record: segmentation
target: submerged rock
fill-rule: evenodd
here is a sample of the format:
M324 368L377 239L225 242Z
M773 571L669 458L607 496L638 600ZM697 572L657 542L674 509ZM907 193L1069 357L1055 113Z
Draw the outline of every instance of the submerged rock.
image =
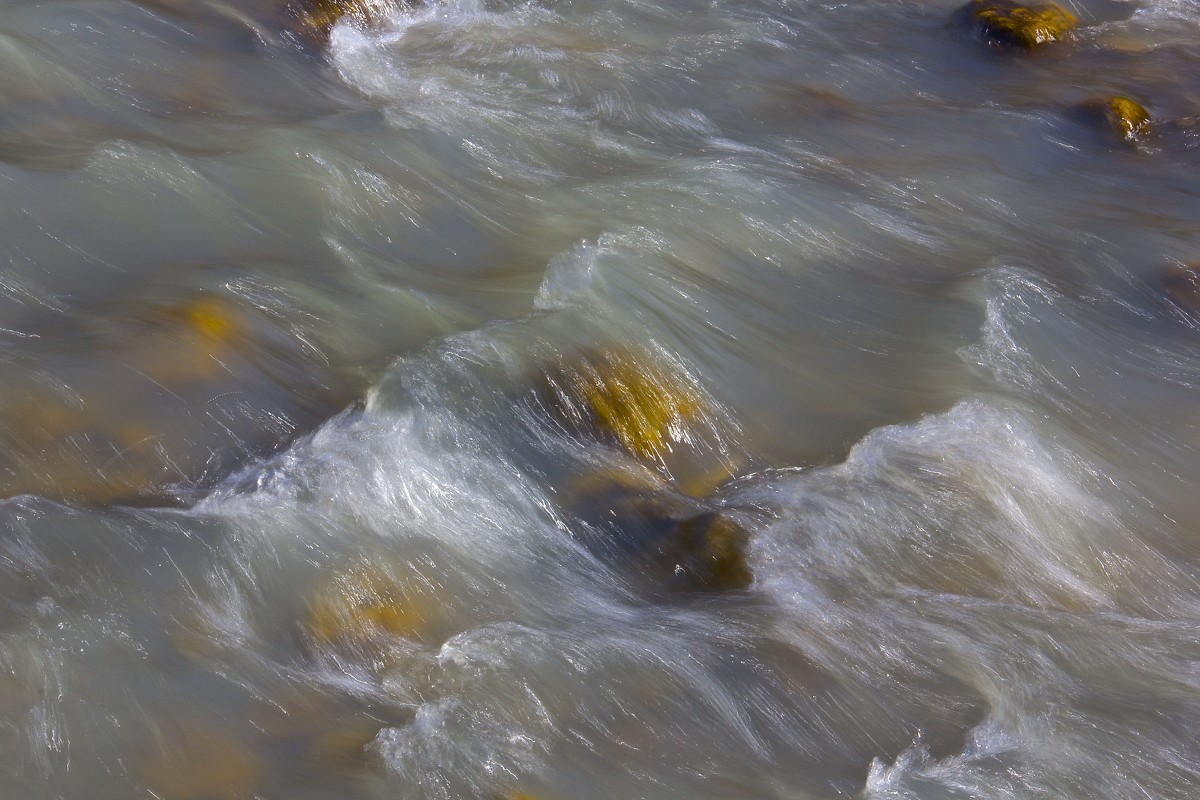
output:
M581 477L564 495L571 511L598 528L598 535L586 538L586 544L619 572L640 576L654 595L666 589L677 591L725 591L747 588L754 578L746 556L751 534L729 514L717 511L697 511L698 503L675 492L669 484L646 475L607 470Z
M749 532L729 516L718 512L709 512L692 517L677 525L665 543L665 553L674 561L672 581L673 588L681 590L726 591L748 588L754 579L746 555L750 540Z
M624 354L609 353L600 359L583 365L570 376L569 390L577 400L579 406L587 410L595 427L616 440L628 451L648 461L660 462L673 444L684 440L689 423L701 414L702 402L695 389L651 362Z
M305 42L317 46L324 46L327 42L333 27L342 17L348 16L359 24L366 25L370 23L372 16L370 6L362 0L297 0L286 5L283 12L286 28Z
M160 310L150 316L146 325L163 335L137 349L139 368L154 379L175 383L210 378L227 369L224 365L235 352L249 347L252 325L247 313L228 299L210 295L201 295Z
M281 750L303 755L307 767L335 770L343 782L345 797L360 797L358 783L371 760L370 745L382 729L411 723L412 708L379 702L377 698L339 691L327 686L306 682L301 686L289 687L282 691L262 697L247 713L249 724L266 738L271 750L277 753ZM266 796L288 796L277 792Z
M422 4L421 0L293 0L284 6L282 14L285 29L307 44L322 47L326 45L334 25L345 18L362 27L373 24L389 13L402 9L416 7Z
M1182 307L1200 311L1200 262L1194 262L1189 264L1174 264L1165 271L1161 279L1162 285L1172 299Z
M580 536L589 548L621 573L650 574L650 583L657 585L662 583L660 566L654 556L655 548L682 520L695 513L694 503L681 496L660 476L650 471L604 469L589 473L572 481L559 495L568 511L592 527Z
M284 329L251 306L232 297L201 292L170 303L135 303L123 313L81 316L47 332L40 340L46 357L18 365L5 365L0 386L0 498L29 493L85 504L167 502L204 491L205 484L221 477L240 462L289 442L301 426L314 423L343 404L352 389L336 382L326 360L290 329ZM77 342L87 342L86 349L70 349Z
M265 776L265 765L243 743L220 731L201 724L182 724L168 735L161 733L155 747L147 748L152 754L138 771L138 777L154 796L163 800L250 800L257 795Z
M545 373L543 386L536 392L539 412L548 412L558 429L611 445L635 458L600 468L589 467L560 486L557 493L566 511L586 522L581 537L586 545L618 572L631 576L653 596L666 591L716 591L745 588L753 579L745 556L750 536L730 515L707 511L712 506L701 499L732 474L736 460L725 447L721 427L731 425L694 380L668 357L622 348L599 352L590 351L571 361L561 360Z
M415 580L405 581L380 566L365 562L359 562L337 572L318 590L311 602L305 629L318 641L337 643L368 643L381 637L400 637L417 641L423 640L440 620L440 611L426 587L419 587Z
M1025 5L1009 0L973 0L959 11L989 42L1031 50L1062 39L1069 30L1076 26L1078 19L1074 14L1056 3L1051 2L1043 5Z
M731 475L735 460L722 440L725 421L695 380L677 364L648 352L620 348L584 354L576 359L551 365L543 377L543 385L536 393L539 405L570 431L614 445L673 478L685 493L696 496L704 494Z
M1088 117L1115 133L1126 141L1134 141L1147 132L1152 121L1149 112L1139 103L1127 97L1114 95L1089 99L1081 104L1080 108Z

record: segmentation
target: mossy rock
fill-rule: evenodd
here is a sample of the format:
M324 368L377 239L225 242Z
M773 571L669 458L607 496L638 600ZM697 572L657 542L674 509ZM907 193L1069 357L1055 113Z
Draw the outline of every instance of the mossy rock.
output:
M688 439L690 424L702 420L707 410L701 391L678 371L647 353L620 349L585 355L573 364L552 366L547 376L547 403L556 414L577 429L595 434L616 444L641 459L661 465L667 453Z
M1152 119L1148 111L1139 103L1127 97L1114 95L1086 100L1080 108L1091 118L1115 133L1126 141L1133 141L1144 135L1150 127Z
M105 413L98 418L80 398L69 398L35 388L23 399L4 406L0 419L0 494L7 496L22 494L38 494L81 503L133 502L152 489L160 475L154 464L156 437L143 425Z
M754 579L746 555L750 540L749 532L729 516L714 511L691 517L678 525L666 543L668 554L674 556L672 587L681 590L726 591L748 588Z
M703 404L694 389L652 363L618 355L612 355L575 373L573 389L591 412L597 427L617 440L626 450L646 460L659 462L674 442L682 441L689 423L700 415Z
M302 26L315 36L327 38L334 25L344 17L349 17L356 22L365 25L370 23L373 17L371 5L363 0L303 0L292 5L293 13Z
M325 46L335 24L345 17L364 28L392 11L422 5L421 0L294 0L284 7L285 27L304 42L318 46Z
M180 320L187 329L204 338L219 341L226 341L237 337L244 326L239 320L239 313L231 302L208 295L201 295L168 311L166 315Z
M440 613L428 587L419 586L415 580L405 582L378 565L359 561L335 573L319 588L310 604L306 626L307 632L320 642L364 643L384 637L399 637L419 641L427 637L431 630L440 620Z
M607 348L591 347L569 354L558 354L541 366L529 396L534 414L552 424L551 438L558 438L564 433L581 440L579 444L601 443L620 449L672 481L675 488L692 497L703 497L731 477L747 457L737 446L738 425L703 388L701 382L679 361L660 350L619 345Z
M1064 38L1067 32L1077 25L1078 19L1074 14L1056 3L1035 6L1025 5L1007 0L974 0L959 10L979 31L984 38L997 44L1032 50Z

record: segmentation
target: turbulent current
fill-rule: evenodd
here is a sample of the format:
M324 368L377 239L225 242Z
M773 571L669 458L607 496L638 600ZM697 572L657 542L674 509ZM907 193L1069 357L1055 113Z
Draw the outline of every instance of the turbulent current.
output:
M985 25L1011 2L770 0L0 0L0 798L19 800L296 800L686 798L1186 800L1200 796L1200 9L1195 0L1074 0L1051 14L1072 24L1025 42Z

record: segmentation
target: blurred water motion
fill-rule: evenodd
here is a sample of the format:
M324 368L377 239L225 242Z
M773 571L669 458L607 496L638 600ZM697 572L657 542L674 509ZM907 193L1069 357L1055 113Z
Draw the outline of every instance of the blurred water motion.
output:
M0 797L123 800L470 798L1194 798L1200 789L1200 556L1196 392L1200 384L1199 212L1200 6L1190 0L1081 0L1071 3L885 3L501 2L0 0ZM995 19L1074 20L1031 48Z

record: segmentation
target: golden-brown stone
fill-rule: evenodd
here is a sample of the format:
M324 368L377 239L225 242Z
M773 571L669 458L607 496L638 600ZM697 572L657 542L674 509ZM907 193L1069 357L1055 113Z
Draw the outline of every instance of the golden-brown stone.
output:
M345 18L360 26L370 25L390 12L400 9L421 5L421 0L293 0L283 8L284 27L307 43L317 46L325 46L335 24Z
M386 637L400 637L421 641L440 620L441 613L427 587L420 587L416 581L404 581L378 565L359 561L335 573L317 592L311 604L306 626L309 633L318 640L329 642L361 642Z
M587 354L574 363L554 366L547 376L549 406L575 426L616 443L631 454L661 466L667 453L687 439L689 426L702 418L706 411L704 399L698 389L676 370L648 354L625 349L618 349Z
M1053 2L1042 5L1025 5L1009 0L972 0L962 10L988 41L1031 50L1062 39L1070 29L1076 26L1078 19L1072 12Z
M1106 127L1127 141L1136 140L1148 130L1152 121L1149 112L1139 103L1127 97L1114 95L1089 99L1082 106L1085 111L1102 122Z

